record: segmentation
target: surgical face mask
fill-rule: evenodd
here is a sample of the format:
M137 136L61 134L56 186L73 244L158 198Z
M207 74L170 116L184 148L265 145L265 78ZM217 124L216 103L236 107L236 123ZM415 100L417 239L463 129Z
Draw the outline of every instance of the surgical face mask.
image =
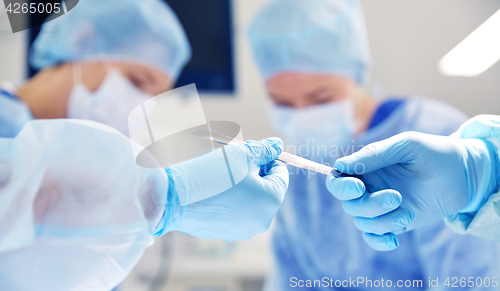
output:
M116 69L111 69L98 89L94 92L92 92L76 78L75 86L70 94L67 111L67 117L69 118L93 120L113 127L128 137L128 115L135 107L147 100L153 96L143 92L126 78Z
M273 105L270 110L270 117L272 126L283 138L288 146L293 146L292 148L287 147L288 151L313 159L328 156L336 156L340 151L340 147L348 145L351 141L356 129L353 105L351 100L343 100L325 104L315 105L300 109L289 107Z

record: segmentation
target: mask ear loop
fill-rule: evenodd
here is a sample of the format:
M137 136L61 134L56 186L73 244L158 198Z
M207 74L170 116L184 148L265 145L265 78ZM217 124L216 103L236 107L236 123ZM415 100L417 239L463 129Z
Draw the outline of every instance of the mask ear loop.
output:
M76 62L73 62L72 66L73 70L73 76L74 86L78 84L83 84L82 77L82 71L81 64Z
M112 63L108 61L104 61L104 65L107 72L108 74L111 71L117 69L111 64Z
M105 69L107 74L108 74L113 70L115 70L115 68L112 64L111 61L106 58L99 58L100 62L101 62Z

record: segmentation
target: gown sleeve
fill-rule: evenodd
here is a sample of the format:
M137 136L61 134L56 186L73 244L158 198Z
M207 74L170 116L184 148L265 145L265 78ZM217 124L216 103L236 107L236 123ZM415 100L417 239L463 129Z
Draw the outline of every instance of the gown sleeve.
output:
M0 138L0 290L110 290L125 278L142 255L145 249L154 242L153 233L164 212L168 187L168 178L165 170L142 168L136 164L132 150L133 145L130 140L113 129L95 122L67 120L40 120L29 122L15 138Z
M447 217L445 220L448 226L454 231L461 234L469 234L488 239L500 240L500 192L497 186L496 193L492 194L486 202L477 213L461 213ZM497 163L493 179L500 180L498 168L500 164L500 116L492 115L480 115L473 118L461 126L459 130L451 136L464 139L477 138L490 142L494 147L494 151L492 161Z

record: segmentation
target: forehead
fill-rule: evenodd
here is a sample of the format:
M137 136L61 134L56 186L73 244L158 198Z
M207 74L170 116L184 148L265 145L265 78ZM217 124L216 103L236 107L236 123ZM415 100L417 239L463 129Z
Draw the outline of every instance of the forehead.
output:
M292 72L283 72L272 77L266 81L266 87L270 94L281 96L301 96L309 94L316 90L323 89L329 89L342 87L352 82L348 77L312 73Z

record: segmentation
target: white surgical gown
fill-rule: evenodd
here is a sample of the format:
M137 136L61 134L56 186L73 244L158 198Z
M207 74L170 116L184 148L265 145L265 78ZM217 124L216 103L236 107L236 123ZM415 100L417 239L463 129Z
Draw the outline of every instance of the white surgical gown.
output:
M15 138L0 138L0 290L16 290L59 291L78 290L109 291L126 277L147 247L153 243L153 233L164 212L168 185L168 180L164 170L143 168L136 165L129 139L109 127L90 121L60 120L35 120L27 123Z
M460 214L452 216L446 219L447 224L454 231L463 234L469 234L488 239L500 240L500 191L492 195L481 209L476 214ZM466 122L455 134L460 138L477 138L487 140L494 144L497 150L497 159L500 159L500 116L490 115L480 115Z

